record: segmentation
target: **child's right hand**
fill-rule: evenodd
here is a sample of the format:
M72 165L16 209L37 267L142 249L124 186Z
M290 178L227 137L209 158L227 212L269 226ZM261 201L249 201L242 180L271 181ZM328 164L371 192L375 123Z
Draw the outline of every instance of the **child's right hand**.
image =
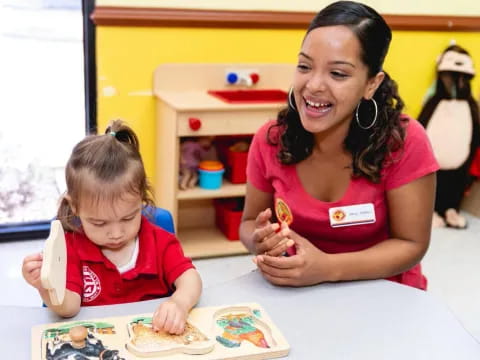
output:
M36 254L30 255L24 258L22 268L22 273L25 280L31 285L35 288L39 290L43 289L41 282L41 269L43 262L43 257L41 252Z
M181 335L184 331L188 312L183 305L171 298L160 304L155 312L152 319L152 324L154 331L163 331L167 332L171 334Z
M289 233L288 225L287 227L282 224L281 231L279 223L271 223L269 219L271 218L272 212L270 208L267 209L259 213L255 220L255 229L253 233L253 243L255 251L255 254L266 254L272 256L280 256L290 247L294 245L294 241L288 237Z

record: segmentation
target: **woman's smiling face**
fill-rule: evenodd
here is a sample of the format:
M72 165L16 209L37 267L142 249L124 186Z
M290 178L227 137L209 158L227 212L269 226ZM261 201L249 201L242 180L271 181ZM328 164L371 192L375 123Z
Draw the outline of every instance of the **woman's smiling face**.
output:
M383 78L383 73L368 79L368 67L361 61L361 45L355 34L347 26L328 26L317 28L309 32L305 38L298 58L298 62L293 84L295 101L303 127L308 131L314 133L319 133L339 126L348 129L356 107L362 98L370 99Z

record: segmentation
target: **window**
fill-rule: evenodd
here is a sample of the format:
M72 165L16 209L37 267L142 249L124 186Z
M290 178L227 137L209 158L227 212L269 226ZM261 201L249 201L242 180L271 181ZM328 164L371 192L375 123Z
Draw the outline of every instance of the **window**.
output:
M2 53L0 60L0 124L0 230L15 227L15 231L36 224L47 224L55 216L59 197L64 190L64 166L74 144L85 136L86 122L85 80L84 61L84 18L82 14L82 1L76 0L0 0L0 46Z

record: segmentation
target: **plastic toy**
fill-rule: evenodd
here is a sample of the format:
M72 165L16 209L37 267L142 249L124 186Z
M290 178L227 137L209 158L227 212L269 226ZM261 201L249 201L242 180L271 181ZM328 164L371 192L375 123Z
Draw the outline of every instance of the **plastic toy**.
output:
M180 146L180 161L179 184L179 188L182 190L192 188L197 184L198 178L198 167L200 162L204 160L212 160L216 159L216 151L213 145L214 136L206 136L202 137L185 139Z

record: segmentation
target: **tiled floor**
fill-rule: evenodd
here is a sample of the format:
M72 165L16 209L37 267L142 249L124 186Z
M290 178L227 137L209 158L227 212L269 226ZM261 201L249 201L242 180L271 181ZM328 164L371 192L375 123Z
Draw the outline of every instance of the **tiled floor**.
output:
M424 271L429 280L429 292L449 305L452 311L463 324L468 331L480 341L480 218L469 217L469 226L467 230L437 229L433 231L431 246L423 262ZM21 265L23 257L27 254L41 250L43 240L7 242L0 243L0 282L3 286L0 305L40 306L41 302L35 290L25 283L21 274ZM202 275L205 288L228 280L253 270L255 266L251 261L251 256L239 256L224 258L197 260L195 264Z

